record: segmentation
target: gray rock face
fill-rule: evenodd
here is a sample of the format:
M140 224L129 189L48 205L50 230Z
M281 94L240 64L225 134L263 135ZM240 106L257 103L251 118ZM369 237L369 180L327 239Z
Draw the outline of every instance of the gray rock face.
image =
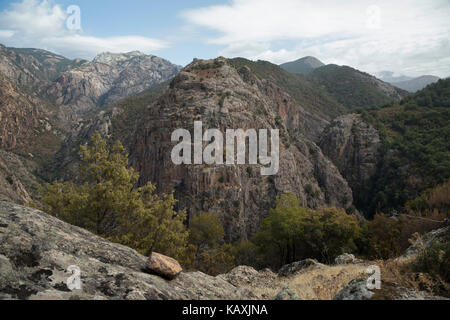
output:
M65 223L40 211L0 201L0 298L9 299L148 299L152 300L171 299L251 299L258 298L249 291L235 286L221 277L213 277L197 272L182 272L176 280L169 281L157 276L142 272L147 259L130 248L117 244L111 243L84 230ZM71 275L67 270L71 266L77 266L81 273L81 290L69 291L66 282Z
M363 121L359 115L351 114L336 118L324 131L320 140L319 145L324 153L338 168L340 172L347 181L352 189L355 201L366 202L368 197L370 196L367 192L369 182L376 172L377 168L377 164L381 157L381 153L382 143L378 131L374 128Z
M144 117L138 126L133 142L130 147L130 162L141 175L140 183L153 182L160 192L166 193L175 190L175 195L179 202L180 207L189 209L191 213L201 211L217 212L221 215L228 241L236 241L244 239L258 231L260 221L268 215L268 210L279 193L292 192L306 206L332 205L344 207L349 207L352 202L351 191L337 169L322 153L319 147L312 141L314 134L307 125L313 116L296 103L292 98L279 87L267 80L258 78L245 67L235 69L224 57L215 60L195 61L180 72L171 83L170 88L163 93L156 102L149 106ZM183 128L192 132L194 120L202 120L204 129L217 128L223 132L227 129L280 129L280 171L274 176L261 176L259 165L174 165L171 159L171 152L176 143L171 142L171 135L177 129Z
M54 98L58 104L66 106L70 108L79 115L83 115L99 106L103 106L116 102L129 96L143 91L156 84L164 82L168 80L177 74L180 68L166 60L151 55L147 55L137 52L133 52L125 54L102 54L97 57L91 62L86 62L78 67L62 73L52 86L48 90L48 94Z

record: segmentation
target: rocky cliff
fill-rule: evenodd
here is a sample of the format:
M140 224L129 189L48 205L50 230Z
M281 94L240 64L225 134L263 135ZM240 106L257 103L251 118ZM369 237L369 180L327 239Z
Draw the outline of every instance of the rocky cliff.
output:
M336 168L323 154L319 147L312 141L317 133L326 125L326 121L306 111L284 91L271 81L258 77L245 66L236 68L223 57L213 60L196 60L181 71L157 100L148 107L130 146L130 162L141 174L140 184L150 181L156 184L160 192L175 191L180 207L188 208L191 213L202 210L220 213L226 232L228 241L241 240L256 232L262 218L266 217L277 195L287 192L295 194L306 207L333 205L348 208L352 202L351 190ZM274 176L262 176L258 165L189 165L175 166L171 160L171 149L175 144L170 141L174 129L184 128L192 132L195 120L202 120L204 128L218 128L223 132L227 129L280 129L280 171Z
M353 195L356 203L367 203L371 181L377 170L377 166L382 156L381 152L382 144L378 131L374 128L363 121L360 115L350 114L338 118L332 121L330 125L324 130L320 140L319 145L323 152L338 168L343 177L346 179L353 191Z

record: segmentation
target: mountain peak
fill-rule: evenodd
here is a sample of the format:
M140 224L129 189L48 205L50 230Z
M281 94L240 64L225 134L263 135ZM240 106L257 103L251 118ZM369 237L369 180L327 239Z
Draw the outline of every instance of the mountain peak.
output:
M292 73L303 74L307 74L311 72L315 69L319 68L325 65L326 64L322 63L319 59L311 56L307 56L291 62L288 62L280 65L280 67L287 71Z
M98 63L106 63L104 64L115 63L121 61L129 60L130 59L141 56L147 56L147 55L139 51L130 51L132 52L124 53L118 53L104 52L97 55L93 60L93 62Z

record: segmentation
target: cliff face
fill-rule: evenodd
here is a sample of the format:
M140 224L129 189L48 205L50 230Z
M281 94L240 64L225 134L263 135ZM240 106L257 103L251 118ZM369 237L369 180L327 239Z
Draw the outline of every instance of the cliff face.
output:
M278 194L288 192L295 194L305 206L334 205L348 208L352 202L351 190L336 168L322 153L319 147L311 141L320 129L326 125L325 121L307 112L279 87L267 80L258 78L247 67L233 68L224 57L215 60L195 61L180 72L163 94L149 106L137 130L130 147L130 162L141 174L140 183L153 182L161 193L174 190L180 207L189 208L191 213L201 210L220 213L226 232L228 241L243 239L256 232L262 218L266 217ZM171 151L175 144L170 141L173 130L183 128L193 132L193 123L198 120L203 122L203 129L218 128L223 132L227 129L280 129L280 171L274 176L261 176L259 165L174 165L171 160Z
M371 179L377 171L377 165L381 158L381 150L382 144L377 130L363 121L359 115L351 114L336 118L324 131L320 140L319 145L323 152L337 167L352 189L354 198L356 203L360 200L363 204L370 195L367 193L370 188Z

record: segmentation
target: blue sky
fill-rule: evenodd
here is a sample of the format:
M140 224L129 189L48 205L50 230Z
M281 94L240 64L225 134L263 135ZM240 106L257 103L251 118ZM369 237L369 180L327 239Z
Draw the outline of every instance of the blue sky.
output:
M90 59L102 51L120 52L138 50L160 56L183 66L195 58L212 58L222 55L228 57L242 56L253 60L260 59L279 64L309 55L315 56L324 62L351 66L374 74L386 70L411 76L430 74L446 77L450 76L450 5L448 0L345 0L229 0L225 1L197 0L146 1L142 0L115 1L98 0L1 0L0 5L0 43L10 46L40 48L59 53L70 58L78 57ZM70 5L77 5L81 11L81 31L67 30L66 23L69 15L66 11Z

